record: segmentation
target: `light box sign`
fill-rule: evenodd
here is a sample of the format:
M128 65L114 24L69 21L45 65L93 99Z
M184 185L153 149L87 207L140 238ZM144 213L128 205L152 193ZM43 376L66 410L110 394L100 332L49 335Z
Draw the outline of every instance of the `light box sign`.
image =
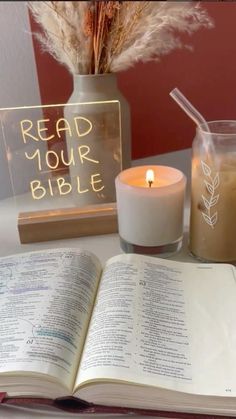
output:
M76 207L115 201L115 189L114 180L117 174L122 170L121 153L121 131L120 104L118 100L101 102L68 104L11 108L0 109L2 139L5 144L13 191L21 211L45 209Z

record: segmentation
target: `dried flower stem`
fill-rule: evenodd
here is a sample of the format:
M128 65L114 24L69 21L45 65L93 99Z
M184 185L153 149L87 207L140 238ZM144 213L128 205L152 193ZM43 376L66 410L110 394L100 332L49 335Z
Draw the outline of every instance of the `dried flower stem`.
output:
M122 23L119 24L120 28L116 38L114 36L115 41L114 45L112 49L112 52L110 60L106 63L106 72L109 72L109 70L112 65L112 61L115 56L119 55L120 51L121 52L125 42L130 35L132 33L135 26L142 17L142 13L144 12L145 8L147 8L150 2L148 1L144 1L146 2L137 2L137 4L135 4L135 8L134 12L133 17L126 26ZM119 20L121 20L120 18L119 16Z

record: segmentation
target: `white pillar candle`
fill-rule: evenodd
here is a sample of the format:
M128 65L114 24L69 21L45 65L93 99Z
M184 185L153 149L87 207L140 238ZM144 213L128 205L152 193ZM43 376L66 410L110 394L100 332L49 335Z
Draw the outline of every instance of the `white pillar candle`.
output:
M177 169L165 166L141 166L128 169L120 173L115 179L116 189L118 220L119 232L121 239L134 245L152 247L161 246L176 242L182 238L183 232L183 221L184 199L186 179L183 173ZM154 176L153 180L146 180L146 175L148 170L152 171Z

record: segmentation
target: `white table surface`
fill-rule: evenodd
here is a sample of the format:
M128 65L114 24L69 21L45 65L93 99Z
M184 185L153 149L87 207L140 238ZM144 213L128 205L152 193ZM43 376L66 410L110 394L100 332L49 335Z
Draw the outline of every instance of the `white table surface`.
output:
M122 253L120 246L118 234L113 234L78 238L27 244L21 244L19 238L17 227L17 219L18 211L14 203L14 198L9 198L4 200L0 201L0 256L5 256L13 254L36 250L51 248L57 248L70 247L86 249L95 253L99 258L103 264L110 257ZM189 178L190 154L189 150L185 150L181 152L169 153L170 154L135 161L132 165L151 164L160 164L172 166L181 169ZM0 406L0 418L8 419L19 418L51 418L56 417L64 419L74 417L78 418L83 416L78 414L67 414L59 411L55 413L44 412L5 406ZM191 262L196 261L189 255L188 248L188 232L189 216L188 205L186 204L184 223L185 229L182 249L177 253L171 256L172 260L188 261ZM122 416L109 416L99 415L94 417L98 419L105 418L118 418ZM84 418L91 419L91 415L84 416ZM138 416L131 416L137 418Z

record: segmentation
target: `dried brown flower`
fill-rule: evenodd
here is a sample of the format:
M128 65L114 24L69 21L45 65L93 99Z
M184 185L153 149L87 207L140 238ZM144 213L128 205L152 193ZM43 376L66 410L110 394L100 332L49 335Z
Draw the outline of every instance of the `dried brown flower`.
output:
M92 10L88 8L88 9L85 14L84 21L84 32L85 36L92 36L93 34L93 15Z

